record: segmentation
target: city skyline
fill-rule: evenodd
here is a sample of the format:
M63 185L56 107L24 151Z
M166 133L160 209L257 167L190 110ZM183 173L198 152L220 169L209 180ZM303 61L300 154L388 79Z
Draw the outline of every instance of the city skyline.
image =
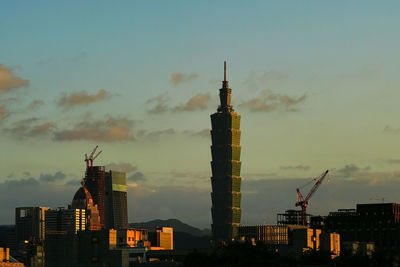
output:
M275 214L294 207L296 188L328 169L332 172L330 179L322 185L310 204L309 211L313 214L322 214L341 208L353 207L355 203L376 202L383 198L388 202L400 202L396 193L400 176L399 138L400 124L397 118L400 108L397 103L400 96L398 72L400 62L398 53L399 37L394 34L400 24L396 11L400 3L380 5L371 1L323 3L316 1L287 3L255 1L252 5L229 1L214 3L180 3L179 8L160 1L155 6L141 3L111 4L100 0L96 7L84 2L79 5L25 2L21 5L10 1L3 4L0 15L0 145L2 152L0 158L0 202L6 203L0 218L0 224L13 224L14 208L18 206L67 206L78 187L85 170L84 155L98 143L104 152L97 160L97 165L107 165L108 169L127 172L129 222L144 221L155 218L176 218L196 226L209 228L211 222L210 177L211 145L209 116L218 104L218 87L222 79L221 64L226 59L229 65L229 79L235 90L233 105L239 109L242 116L242 224L274 223ZM266 203L262 208L254 203Z

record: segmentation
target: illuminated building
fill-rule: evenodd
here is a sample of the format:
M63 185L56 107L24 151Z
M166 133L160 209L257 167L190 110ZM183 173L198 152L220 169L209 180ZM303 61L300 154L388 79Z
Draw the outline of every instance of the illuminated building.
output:
M104 166L87 166L84 181L85 188L89 191L91 196L93 200L94 205L98 205L97 206L99 212L101 228L104 228L105 224L105 178L106 174Z
M110 171L106 173L105 200L105 217L106 229L128 229L127 199L127 195L126 176L124 172L119 172L110 170Z
M224 80L219 94L220 100L220 105L215 113L211 115L212 131L211 129L212 147L211 145L212 160L211 164L212 170L212 175L211 179L212 187L212 206L211 210L212 216L212 234L215 242L227 241L231 241L237 236L241 218L241 192L240 194L241 180L240 173L241 167L240 154L241 150L240 141L240 121L241 117L236 113L231 105L231 90L226 79L226 61L225 64Z

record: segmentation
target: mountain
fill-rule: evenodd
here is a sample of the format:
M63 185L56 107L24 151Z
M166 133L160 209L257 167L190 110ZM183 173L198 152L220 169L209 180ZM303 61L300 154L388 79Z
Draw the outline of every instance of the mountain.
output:
M180 221L180 220L176 219L172 219L164 220L157 219L150 221L146 222L130 223L129 226L133 228L143 228L148 229L154 232L156 228L161 227L172 227L174 228L174 232L181 232L189 234L195 236L199 237L204 236L210 236L212 232L208 229L201 230L201 229L194 227Z

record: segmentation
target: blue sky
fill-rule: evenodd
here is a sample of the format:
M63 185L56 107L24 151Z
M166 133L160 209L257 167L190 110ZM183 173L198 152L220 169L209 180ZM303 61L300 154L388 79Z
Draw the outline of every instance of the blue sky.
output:
M6 1L0 9L0 146L3 152L0 156L0 191L21 183L21 190L2 197L10 203L0 223L13 222L13 206L30 204L55 206L68 204L84 171L83 155L99 144L103 152L96 163L127 170L130 183L130 222L158 218L176 217L205 228L210 224L210 139L207 133L210 128L210 114L216 111L224 60L228 60L228 78L233 91L233 105L242 116L242 151L243 201L243 221L247 223L262 223L266 213L272 219L276 212L291 208L295 198L296 181L313 178L326 169L332 170L332 188L350 196L346 202L339 201L336 194L314 197L329 204L314 207L310 205L311 212L326 213L331 209L351 207L358 203L385 196L388 201L399 202L398 196L382 189L400 178L398 155L400 131L398 100L400 96L398 72L400 68L398 2L352 1L181 1L92 1ZM287 186L287 202L279 201L279 205L266 205L261 212L249 203L251 199L272 203L278 200L268 190L255 193L251 186L279 182ZM185 211L191 206L176 208L177 198L198 193L198 197L192 201L202 212L195 216ZM56 201L51 190L66 192ZM167 203L167 207L156 209L158 202ZM53 182L40 178L51 174ZM154 213L147 213L149 205L153 205ZM364 188L363 194L358 194L357 188Z

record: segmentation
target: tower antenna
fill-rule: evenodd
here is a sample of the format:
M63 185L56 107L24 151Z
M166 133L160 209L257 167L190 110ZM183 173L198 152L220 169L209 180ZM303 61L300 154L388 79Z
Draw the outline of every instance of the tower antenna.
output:
M224 81L227 81L227 70L226 61L224 61Z

